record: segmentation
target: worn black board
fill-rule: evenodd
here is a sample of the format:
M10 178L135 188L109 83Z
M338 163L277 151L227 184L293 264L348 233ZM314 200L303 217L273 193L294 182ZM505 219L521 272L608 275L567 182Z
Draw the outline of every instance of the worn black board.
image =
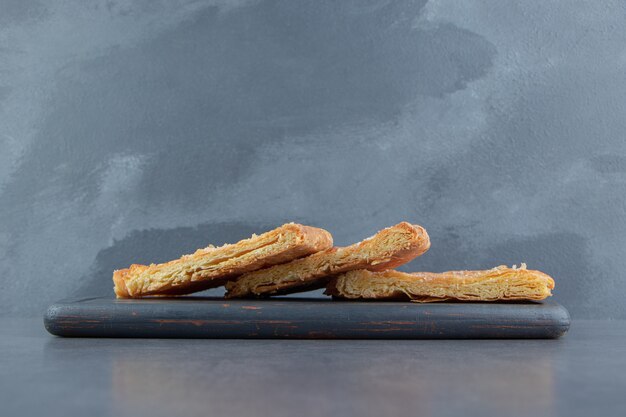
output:
M478 338L558 338L568 330L570 322L568 311L555 302L529 303L439 303L421 304L408 302L368 301L341 301L329 299L279 298L256 300L229 300L221 298L195 297L133 299L119 300L111 298L89 298L61 301L49 307L44 318L45 328L54 335L72 337L193 338L243 338L366 339L455 339Z

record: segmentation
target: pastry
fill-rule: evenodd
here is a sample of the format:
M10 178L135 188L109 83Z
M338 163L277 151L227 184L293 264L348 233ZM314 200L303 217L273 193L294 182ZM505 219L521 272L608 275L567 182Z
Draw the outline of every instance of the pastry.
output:
M554 286L554 280L543 272L527 269L523 263L520 268L499 266L489 270L475 271L452 271L439 273L425 272L408 273L392 270L380 272L372 272L365 270L357 270L338 276L329 282L325 293L336 297L352 299L408 299L418 302L432 302L450 300L475 301L538 300L549 297Z
M234 244L227 244L220 247L211 246L198 250L193 254L162 264L140 265L132 265L127 269L118 270L113 273L114 291L118 298L135 298L153 295L181 295L223 285L227 280L245 273L273 265L287 262L332 247L332 236L326 230L290 223L260 235L256 235Z
M356 269L366 269L378 271L396 267L405 263L422 254L428 250L430 246L429 236L423 227L404 222L383 230L370 238L347 247L336 247L284 264L248 273L226 284L226 297L231 298L254 296L264 296L305 291L324 287L330 276Z

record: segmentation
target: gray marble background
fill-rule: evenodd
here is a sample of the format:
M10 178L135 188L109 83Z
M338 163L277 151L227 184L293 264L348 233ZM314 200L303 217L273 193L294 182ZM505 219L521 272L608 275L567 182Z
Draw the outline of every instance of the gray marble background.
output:
M626 12L624 2L610 1L267 1L44 1L0 0L0 315L40 315L50 302L71 295L111 294L111 271L134 262L163 261L207 244L233 241L293 220L332 230L337 244L349 244L403 219L424 225L432 236L432 250L403 269L438 271L459 268L484 268L523 261L556 277L555 299L566 305L574 317L626 318L622 301L626 288Z

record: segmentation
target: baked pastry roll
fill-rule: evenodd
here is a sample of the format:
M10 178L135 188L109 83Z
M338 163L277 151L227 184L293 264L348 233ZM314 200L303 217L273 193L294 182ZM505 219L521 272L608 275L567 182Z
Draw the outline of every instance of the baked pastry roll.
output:
M351 299L408 299L418 302L433 302L449 300L475 301L542 300L552 295L551 291L554 287L554 280L543 272L527 269L523 263L519 268L502 265L489 270L475 271L452 271L439 273L425 272L408 273L392 270L381 272L372 272L365 270L352 271L330 280L325 293L337 297Z
M360 242L347 247L335 247L285 264L279 265L245 274L237 279L226 284L226 298L233 298L253 296L264 296L300 292L324 287L330 276L356 269L367 269L377 271L397 267L426 252L430 246L429 236L423 227L403 222L392 227L382 230L375 235Z
M211 246L198 250L193 254L183 256L179 259L161 264L141 265L133 264L130 268L115 271L113 277L115 294L119 298L136 298L153 295L175 295L186 294L223 285L227 280L245 273L273 265L287 262L332 247L333 241L330 233L322 229L290 223L260 235L256 235L234 244L227 244L220 247Z

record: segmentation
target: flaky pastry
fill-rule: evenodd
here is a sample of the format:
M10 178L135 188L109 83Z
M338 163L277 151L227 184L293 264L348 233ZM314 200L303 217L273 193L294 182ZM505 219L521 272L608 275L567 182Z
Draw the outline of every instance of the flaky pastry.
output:
M220 247L209 247L197 250L194 254L183 256L179 259L162 264L140 265L134 264L129 268L115 271L113 277L115 294L119 298L135 298L153 295L175 295L186 294L223 285L227 280L248 272L300 258L332 247L332 236L326 230L290 223L260 235L256 235L234 244L227 244Z
M285 264L279 265L245 274L237 279L226 284L226 297L231 298L293 293L324 287L330 276L355 269L366 269L378 271L396 267L405 263L422 254L428 250L430 246L429 236L423 227L403 222L379 232L370 238L347 247L335 247Z
M541 300L551 296L551 291L554 287L554 280L543 272L527 269L523 263L519 268L515 267L499 266L489 270L467 271L452 271L439 273L425 272L408 273L392 270L380 272L372 272L365 270L356 270L337 276L328 283L326 294L336 297L351 299L408 299L418 302L432 302L450 300L475 301Z

